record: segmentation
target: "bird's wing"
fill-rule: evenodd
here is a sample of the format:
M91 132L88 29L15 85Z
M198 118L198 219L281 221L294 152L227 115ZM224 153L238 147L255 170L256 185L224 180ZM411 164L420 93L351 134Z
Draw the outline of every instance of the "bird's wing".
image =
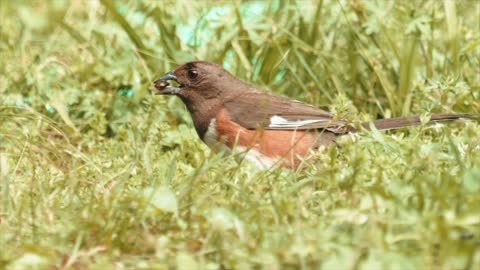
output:
M333 115L328 112L307 104L284 97L261 91L246 93L233 97L225 102L224 106L229 113L232 120L244 127L250 129L255 129L260 128L274 130L294 130L317 129L325 129L337 133L345 133L344 129L346 122L342 120L334 120Z

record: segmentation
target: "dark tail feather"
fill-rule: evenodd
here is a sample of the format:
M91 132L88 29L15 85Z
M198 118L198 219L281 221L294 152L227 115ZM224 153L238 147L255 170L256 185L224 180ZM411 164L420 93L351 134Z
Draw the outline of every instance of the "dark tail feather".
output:
M402 117L385 119L381 119L373 121L375 127L380 130L385 130L394 129L411 126L420 125L421 123L419 116L410 116L408 117ZM468 113L442 113L440 114L433 114L431 115L429 123L444 122L449 122L461 119L475 119L480 120L480 114ZM370 122L363 122L362 126L369 129Z

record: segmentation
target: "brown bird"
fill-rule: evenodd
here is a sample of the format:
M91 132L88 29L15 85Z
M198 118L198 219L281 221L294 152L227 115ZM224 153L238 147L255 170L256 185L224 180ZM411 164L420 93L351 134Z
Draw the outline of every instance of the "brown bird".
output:
M244 153L244 158L253 162L258 166L264 168L279 163L290 168L294 168L310 157L312 151L323 145L326 146L334 143L337 136L358 131L343 120L338 120L330 113L305 103L262 90L235 77L219 65L205 61L194 61L180 65L154 81L154 85L157 90L155 94L166 95L176 95L184 102L192 117L198 135L212 150L229 152L233 150ZM420 118L416 116L374 120L373 124L378 130L395 129L420 124ZM431 115L430 122L450 121L462 118L479 118L479 114L449 113ZM167 81L174 81L179 85L173 86ZM370 124L366 122L361 125L367 128Z

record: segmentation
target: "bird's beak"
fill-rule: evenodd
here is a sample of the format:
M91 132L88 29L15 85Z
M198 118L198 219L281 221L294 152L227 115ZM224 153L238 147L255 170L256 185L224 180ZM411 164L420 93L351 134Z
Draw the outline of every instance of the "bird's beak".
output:
M171 95L178 94L180 90L180 86L174 86L169 84L168 81L174 81L178 83L177 77L175 76L173 71L171 71L156 79L153 83L153 85L156 90L155 94L158 95Z

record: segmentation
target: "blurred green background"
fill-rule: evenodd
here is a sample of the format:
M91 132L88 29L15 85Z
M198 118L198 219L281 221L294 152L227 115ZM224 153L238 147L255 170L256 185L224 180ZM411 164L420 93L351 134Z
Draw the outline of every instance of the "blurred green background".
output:
M222 157L210 152L197 138L186 109L177 98L152 96L148 89L153 79L186 60L207 60L221 64L238 77L272 91L328 109L353 122L378 118L438 112L480 112L480 2L473 0L386 1L381 0L255 1L111 1L48 1L0 1L0 200L0 269L146 269L175 267L179 269L319 268L330 269L480 269L480 130L478 123L414 128L390 134L372 132L342 139L338 146L319 153L320 160L298 173L280 169L264 172L254 171L250 164L237 164L232 157Z

